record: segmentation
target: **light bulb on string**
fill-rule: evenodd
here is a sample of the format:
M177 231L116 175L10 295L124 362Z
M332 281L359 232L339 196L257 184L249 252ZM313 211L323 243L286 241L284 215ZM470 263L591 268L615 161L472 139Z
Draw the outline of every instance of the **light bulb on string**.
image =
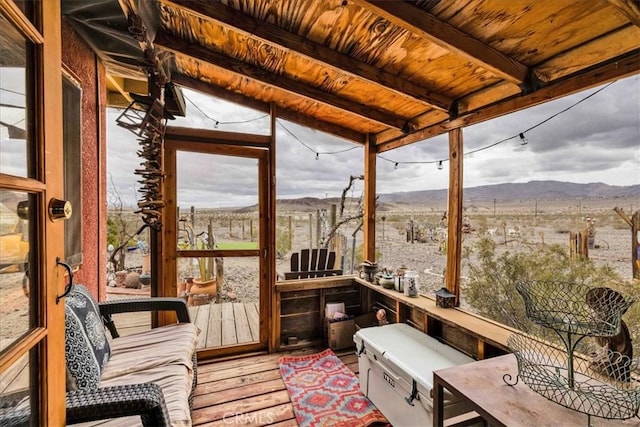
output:
M524 133L519 133L520 143L520 145L526 145L528 144L528 140L524 135Z
M398 168L398 162L395 162L394 167L395 170L399 169Z
M440 170L444 169L443 168L443 162L444 161L440 160L437 165L437 169Z
M319 153L316 152L316 155L315 160L319 160Z

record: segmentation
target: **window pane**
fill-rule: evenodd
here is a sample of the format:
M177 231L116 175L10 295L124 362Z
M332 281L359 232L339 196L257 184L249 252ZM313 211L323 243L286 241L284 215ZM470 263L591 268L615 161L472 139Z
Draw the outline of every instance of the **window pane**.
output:
M35 347L30 352L25 354L11 366L0 374L0 425L18 426L35 425L37 424L30 404L33 396L37 391L37 385L31 367L37 367L37 351Z
M259 234L258 207L258 168L256 159L186 152L177 152L177 197L179 206L178 229L178 249L256 250L259 248L258 238Z
M28 58L31 46L25 39L4 17L0 16L0 28L3 28L0 40L0 173L24 177L34 177L28 166L28 158L31 148L30 136L28 132L28 127L30 115L27 88L27 83L30 73L30 68Z
M14 192L6 190L0 190L0 352L6 348L24 334L35 324L34 309L35 301L30 291L28 272L29 260L30 234L35 237L35 233L30 233L29 226L34 221L29 221L29 213L34 211L29 208L34 202L34 198L23 192Z
M82 220L81 177L82 164L81 135L81 90L67 77L63 75L63 133L64 155L64 189L65 199L71 203L74 212L70 219L65 221L65 260L72 266L79 266L82 262L82 239L77 237L82 235Z

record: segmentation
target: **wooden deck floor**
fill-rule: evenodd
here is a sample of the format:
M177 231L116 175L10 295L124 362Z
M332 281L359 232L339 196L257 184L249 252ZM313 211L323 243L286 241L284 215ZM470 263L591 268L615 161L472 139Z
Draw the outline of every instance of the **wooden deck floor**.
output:
M198 348L213 348L223 346L255 342L259 341L259 311L257 302L241 303L224 302L226 303L213 303L189 308L191 320L200 328L201 332L199 338Z
M308 354L320 351L323 349L307 349L294 352L260 355L217 362L200 362L198 369L198 382L192 415L193 426L217 426L240 425L260 426L265 425L288 426L297 426L290 398L278 369L278 358L285 354ZM336 353L346 365L357 374L358 366L357 356L351 351Z
M198 349L207 348L214 348L222 346L255 342L259 341L259 315L257 302L239 303L224 302L226 303L213 303L197 306L189 307L191 321L202 330L199 337ZM116 314L113 317L121 336L127 335L150 329L150 315L146 312Z

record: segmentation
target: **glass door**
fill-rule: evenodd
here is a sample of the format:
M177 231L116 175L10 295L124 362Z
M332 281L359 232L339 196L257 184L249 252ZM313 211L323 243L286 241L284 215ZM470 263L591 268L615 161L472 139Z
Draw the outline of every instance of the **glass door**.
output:
M56 256L64 257L64 222L54 222L48 219L47 207L53 198L61 199L64 193L62 173L62 117L61 112L62 76L60 62L60 17L59 2L22 2L1 1L0 7L0 142L0 425L64 425L65 407L64 330L64 302L56 303L56 296L63 292L65 284L64 269L56 267Z
M265 240L266 220L265 186L267 174L268 151L263 149L215 144L179 142L165 140L168 198L165 243L169 262L165 271L165 294L184 298L188 305L192 320L201 330L198 347L201 354L222 354L266 348L267 342L266 320L268 293Z

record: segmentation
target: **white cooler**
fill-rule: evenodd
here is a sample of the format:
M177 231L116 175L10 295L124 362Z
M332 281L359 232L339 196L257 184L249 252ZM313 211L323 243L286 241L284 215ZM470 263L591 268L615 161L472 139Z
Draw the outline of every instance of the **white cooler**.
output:
M362 328L354 336L359 365L360 389L385 416L394 427L432 426L433 402L432 396L433 382L433 371L472 362L473 359L406 324L396 323L383 326ZM456 416L470 411L466 406L445 390L444 414L445 418Z

